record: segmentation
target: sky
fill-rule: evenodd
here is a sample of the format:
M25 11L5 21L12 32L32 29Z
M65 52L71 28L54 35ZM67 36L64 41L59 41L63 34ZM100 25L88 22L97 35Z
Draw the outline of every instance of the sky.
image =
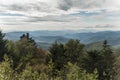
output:
M120 30L120 0L0 0L0 28L4 31L25 31L44 30L78 30L82 29L99 30Z

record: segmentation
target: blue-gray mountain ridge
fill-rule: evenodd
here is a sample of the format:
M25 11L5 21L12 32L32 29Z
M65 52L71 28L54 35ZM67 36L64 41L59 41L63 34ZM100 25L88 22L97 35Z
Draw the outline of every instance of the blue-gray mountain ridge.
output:
M28 32L32 38L36 41L39 47L47 49L50 45L56 41L61 43L65 43L70 39L79 39L81 43L83 43L87 45L94 43L101 42L105 40L107 40L110 45L113 46L119 46L120 44L120 31L100 31L90 32L74 31L50 31L45 30L43 31L27 31L21 32L23 31L15 32L11 32L5 33L5 38L9 40L13 40L14 41L19 40L19 37L23 34Z

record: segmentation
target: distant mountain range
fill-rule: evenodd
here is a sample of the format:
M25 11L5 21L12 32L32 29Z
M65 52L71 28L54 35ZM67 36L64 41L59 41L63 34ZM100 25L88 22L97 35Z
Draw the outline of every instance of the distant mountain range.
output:
M65 43L70 39L79 39L81 43L83 43L87 45L91 45L89 44L93 45L95 43L99 44L97 43L101 42L100 43L105 40L108 40L108 42L110 45L116 47L114 46L119 46L120 44L120 31L107 31L91 32L71 31L30 31L27 33L30 33L30 36L37 42L39 47L46 49L53 43L56 41L61 43ZM19 38L22 34L26 33L26 31L24 32L10 32L6 33L6 34L5 38L9 40L13 40L14 41L19 40Z

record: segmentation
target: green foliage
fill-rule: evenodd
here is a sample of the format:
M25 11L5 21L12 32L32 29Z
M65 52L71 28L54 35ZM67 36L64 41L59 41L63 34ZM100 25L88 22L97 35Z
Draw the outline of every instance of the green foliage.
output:
M40 73L40 75L37 71L33 71L31 66L30 68L30 65L27 65L25 69L23 69L23 71L19 73L18 73L14 70L12 68L12 60L10 59L5 55L5 62L4 60L1 64L0 62L0 80L63 80L63 76L58 76L54 77L50 76L50 74L43 72L45 73ZM68 63L68 65L66 67L67 71L68 70L65 74L65 79L68 80L98 80L96 79L97 77L97 72L96 72L93 74L89 74L85 72L86 71L80 69L77 65L73 65L72 63ZM52 69L48 72L51 72L53 68L52 67L54 66L49 66L50 68L48 69ZM52 63L49 64L52 65Z
M23 34L23 35L20 39L20 40L15 42L11 41L8 42L7 45L8 50L10 54L10 56L13 60L13 62L14 66L13 64L14 69L19 70L17 71L22 71L22 69L24 69L27 63L31 63L30 64L33 68L31 69L35 69L40 71L41 73L41 71L40 67L42 67L44 65L46 56L46 52L44 50L37 48L33 39L29 37L29 34ZM43 67L42 69L44 69ZM41 65L42 63L42 66Z
M17 45L18 53L20 55L17 56L19 60L19 62L23 64L21 67L21 68L25 68L26 65L25 64L29 62L30 62L30 61L35 53L35 46L33 46L33 44L28 42L28 41L29 40L26 39L18 41L16 45Z
M116 58L115 67L114 68L116 73L115 80L119 80L120 78L120 56L119 56L117 57Z
M50 50L49 50L51 54L50 56L52 60L53 64L54 62L55 69L56 69L60 70L64 65L66 62L65 52L64 45L62 44L58 44L57 42L53 44L51 48L50 46Z
M10 57L12 57L14 65L14 69L15 68L20 64L22 64L21 67L21 68L25 68L26 63L28 63L31 58L32 58L35 53L35 48L32 43L29 43L27 39L23 39L25 40L20 40L16 42L9 41L7 44L8 50L10 53Z
M5 34L2 33L2 31L0 31L0 61L2 61L5 53L8 54L6 46L7 40L4 39Z
M20 80L18 78L21 76L19 75L18 74L14 69L13 71L13 60L7 57L9 56L5 55L4 56L4 61L0 63L0 80Z
M55 67L55 69L60 70L64 67L64 65L68 64L67 63L67 62L76 63L79 65L80 65L80 62L84 55L83 52L84 45L79 42L81 41L77 40L71 40L73 39L69 40L66 44L57 43L57 42L52 45L49 50L51 54L52 55L50 55Z
M102 67L103 72L107 75L103 75L101 77L103 76L105 78L103 79L111 80L109 79L114 79L115 73L114 67L115 59L114 55L111 48L110 47L107 43L107 41L105 40L103 45L103 49L101 50L101 54L103 58L103 64L102 62L103 66L102 64L103 68Z
M65 50L66 50L65 54L67 61L68 62L80 64L80 62L84 55L83 51L84 47L84 45L79 42L81 41L77 40L74 40L72 39L68 41L65 45Z
M90 50L92 51L87 51L87 53L86 58L85 56L83 60L82 64L83 62L82 67L88 71L86 72L93 73L96 68L99 70L100 70L102 65L101 66L102 62L101 63L102 59L103 59L101 53L100 55L100 51L94 50Z
M93 73L94 69L96 68L98 71L99 77L98 75L99 80L107 80L114 79L115 73L114 66L115 60L114 55L109 45L107 45L107 41L105 41L103 45L103 49L101 50L97 50L89 51L88 50L87 55L83 60L83 68L87 70L87 72L92 73Z
M39 80L39 75L37 71L32 71L32 69L28 64L21 74L20 79L18 80Z
M97 70L95 70L93 74L90 74L86 72L87 71L80 69L76 64L72 65L74 64L68 62L68 65L66 67L67 69L66 80L97 80L98 75L97 74Z
M36 43L33 38L32 40L32 37L30 37L29 33L25 33L27 34L23 34L20 38L20 40L26 40L30 43L32 43L35 47L36 45Z
M79 40L74 40L72 39L68 41L68 42L64 44L55 42L51 47L50 47L48 52L41 49L37 47L35 41L31 38L30 37L28 33L27 34L23 34L18 41L15 42L11 41L6 41L4 38L4 33L3 35L0 31L0 62L1 60L0 67L0 80L113 80L115 76L115 70L113 69L114 67L115 58L112 50L109 45L108 46L106 39L101 50L95 50L87 51L85 54L85 49L83 44L81 44ZM5 53L9 55L7 56L5 54L4 61L3 60L3 56ZM119 65L117 65L118 71L119 69ZM119 78L119 75L116 77ZM117 64L120 62L118 61L119 62L115 64ZM47 61L47 65L46 63Z

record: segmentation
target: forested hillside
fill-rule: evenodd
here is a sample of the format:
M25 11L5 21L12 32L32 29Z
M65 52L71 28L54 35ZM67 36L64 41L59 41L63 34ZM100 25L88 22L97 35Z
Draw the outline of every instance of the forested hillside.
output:
M97 48L86 49L86 45L82 43L81 42L79 39L68 39L65 43L57 42L57 41L53 43L49 46L48 50L45 50L39 47L38 46L36 42L29 33L24 33L21 35L20 35L18 40L8 40L4 37L7 36L1 32L0 33L0 80L119 80L120 76L119 69L120 71L120 67L119 61L120 63L120 57L119 52L118 52L113 51L107 40L102 41L101 45L98 44ZM98 47L100 46L101 48Z
M116 47L115 48L120 46L120 39L119 41L120 37L120 31L94 31L96 32L92 31L91 32L89 31L73 31L75 30L67 31L68 30L62 31L49 31L43 30L45 31L28 31L28 32L33 39L34 39L37 44L37 46L42 48L44 49L48 49L51 45L52 44L56 41L60 43L65 43L70 39L76 39L80 40L80 42L86 45L88 45L88 47L93 45L95 44L96 46L96 42L98 45L98 43L102 43L105 40L107 40L112 47ZM9 40L15 41L19 40L19 36L21 36L21 35L26 33L25 31L23 32L9 32L4 34L6 34L5 38Z

